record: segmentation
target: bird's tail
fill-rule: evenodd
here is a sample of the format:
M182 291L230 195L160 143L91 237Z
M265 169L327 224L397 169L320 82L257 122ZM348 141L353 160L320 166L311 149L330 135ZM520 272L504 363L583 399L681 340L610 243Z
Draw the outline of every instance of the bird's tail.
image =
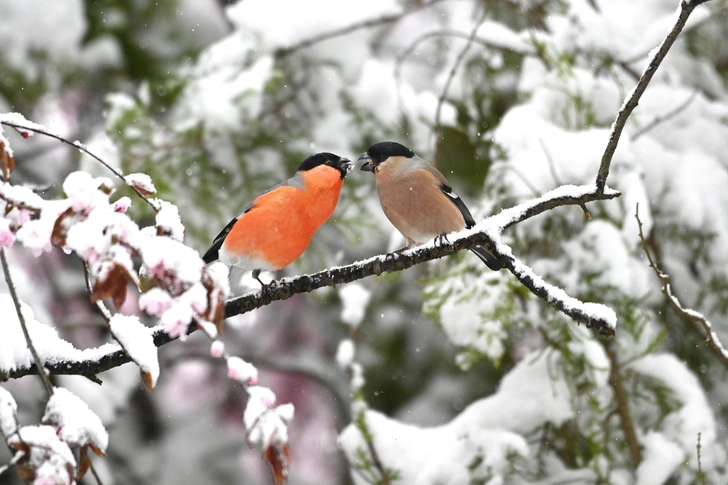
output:
M494 271L497 271L503 268L500 262L489 252L485 248L481 246L476 247L469 249L483 261L488 268Z

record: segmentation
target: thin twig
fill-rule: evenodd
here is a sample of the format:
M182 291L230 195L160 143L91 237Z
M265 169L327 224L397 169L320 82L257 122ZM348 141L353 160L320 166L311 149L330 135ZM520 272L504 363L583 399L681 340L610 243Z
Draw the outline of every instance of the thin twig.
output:
M450 86L459 67L465 56L469 50L478 31L487 18L487 9L484 9L480 19L476 23L471 32L464 46L456 58L454 63L449 72L445 83L438 99L435 115L435 124L433 128L434 135L439 138L442 127L441 124L441 112L443 104L448 93ZM437 149L433 161L434 165L437 166Z
M49 377L47 371L44 367L30 336L22 310L16 288L12 279L4 248L0 249L0 260L4 272L5 278L10 294L15 306L18 318L20 324L28 347L32 355L39 374L43 382L45 388L49 396L53 395L54 390Z
M607 341L605 344L606 353L610 361L610 370L609 383L613 390L616 404L616 410L620 417L620 421L623 433L628 446L633 467L636 469L640 463L642 459L641 451L634 424L630 410L628 396L624 386L620 372L620 366L616 352L614 348L614 341Z
M89 467L98 485L103 485L103 481L100 478L96 470L90 457L87 457L87 462L88 460Z
M148 198L133 185L128 183L122 172L114 168L101 158L90 151L82 144L78 142L73 142L61 136L49 131L32 126L25 126L21 124L5 121L0 121L0 123L11 127L17 130L29 131L52 138L75 148L91 157L102 165L111 172L128 186L156 212L158 209Z
M559 176L553 159L550 152L542 138L539 138L539 142L541 146L545 156L546 157L550 172L555 183L559 186L563 185L563 184Z
M691 13L698 5L707 0L697 1L681 0L679 13L674 25L653 56L634 89L625 101L620 109L616 119L612 125L608 143L602 157L596 181L597 186L600 190L605 187L611 163L623 130L630 115L637 106L642 95L651 81L653 76L685 25Z
M424 3L418 3L411 7L399 13L380 16L380 17L357 22L350 25L319 34L315 35L292 46L280 49L276 52L276 56L282 58L288 56L297 51L311 46L317 43L336 37L348 34L354 31L379 25L395 22L407 15L419 10L429 7L444 0L431 0L430 2Z
M676 107L665 114L657 116L649 123L631 135L633 141L653 129L660 124L672 118L680 113L688 107L696 98L699 91L695 90L690 96Z
M701 455L701 432L698 432L697 437L697 441L696 450L697 456L698 470L697 477L701 485L706 485L706 477L702 470Z
M728 352L713 329L711 322L705 318L705 316L695 310L684 308L677 297L673 293L670 281L670 276L659 268L650 251L649 246L644 235L642 223L639 214L639 205L637 203L635 217L638 223L639 235L643 250L648 260L649 265L653 270L662 283L661 291L665 296L668 302L679 315L686 320L693 322L701 327L705 337L705 341L715 352L725 366L728 367Z

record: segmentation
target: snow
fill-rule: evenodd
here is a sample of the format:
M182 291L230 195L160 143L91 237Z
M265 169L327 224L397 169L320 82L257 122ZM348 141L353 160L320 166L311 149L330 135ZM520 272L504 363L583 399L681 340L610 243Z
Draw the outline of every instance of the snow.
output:
M151 315L161 316L164 312L172 306L173 301L169 293L157 287L155 287L142 294L139 299L139 306L141 310L144 310Z
M400 12L401 8L395 0L372 0L367 2L343 3L336 0L314 0L307 2L293 2L286 5L286 14L283 18L280 14L280 6L263 0L253 0L238 3L226 9L226 14L237 30L251 37L260 36L263 48L270 49L290 46L321 33L336 30L362 21Z
M13 128L21 134L25 138L29 138L36 134L34 130L48 132L47 128L43 125L27 120L21 113L15 112L11 112L9 113L0 113L0 124L7 123L14 125ZM0 134L2 134L2 126L0 126ZM6 149L9 149L9 145L6 143ZM10 153L12 157L12 151Z
M227 359L227 365L228 369L227 374L230 379L236 380L247 385L255 385L258 381L258 371L256 367L240 358L240 357L233 356ZM273 397L273 403L275 400Z
M127 184L143 193L145 195L150 195L156 193L156 188L150 176L146 174L142 173L133 173L124 176L124 179Z
M159 206L155 217L156 225L162 232L170 237L174 240L180 242L184 240L185 229L181 221L179 211L177 207L169 202L159 200L154 202Z
M359 283L352 283L338 287L338 294L342 304L341 316L341 320L352 329L356 328L360 325L364 318L367 307L371 298L371 292Z
M247 431L248 441L251 445L258 444L265 450L269 447L282 445L288 442L288 423L293 419L294 411L293 405L289 403L275 407L276 396L269 388L253 385L248 388L249 399L244 414L244 421Z
M50 69L42 70L42 66L60 66L65 63L72 62L78 58L84 34L87 28L82 0L71 0L62 5L52 0L29 0L20 4L11 0L2 0L0 4L0 17L5 20L0 28L0 42L5 48L4 61L11 68L18 71L32 81L44 76L52 83L58 82L58 74L52 73ZM58 28L58 18L64 18L63 28ZM38 57L47 58L47 63L39 62ZM44 36L38 36L37 32L44 32Z
M159 323L170 337L179 339L185 341L187 337L187 329L191 322L194 315L193 310L188 302L179 301L175 301L160 317Z
M204 263L197 252L193 249L178 242L171 238L146 235L139 241L139 250L148 275L152 277L162 277L169 273L175 276L183 284L194 284L200 281Z
M682 459L687 461L692 469L697 469L697 460L695 454L698 433L701 433L702 455L704 460L709 462L713 460L713 453L721 453L712 445L716 442L715 418L706 395L697 378L685 365L674 356L669 354L650 354L630 364L629 368L640 374L655 380L670 389L680 403L679 408L666 416L661 424L660 429L665 439L675 444L681 449L683 454ZM655 453L659 450L657 437L653 437L651 442L655 447ZM672 450L671 446L668 451Z
M219 358L223 356L225 351L225 346L223 342L219 340L216 340L212 342L210 349L210 354L212 357Z
M76 466L76 461L72 452L67 443L60 439L55 428L51 426L43 425L39 426L24 426L7 441L12 446L28 446L30 451L27 463L36 473L34 484L49 484L60 485L73 483L74 476L69 473L69 467L73 470Z
M352 365L355 354L355 349L354 342L350 339L345 339L340 342L338 346L335 359L338 365L343 369L345 369Z
M684 451L676 444L665 437L662 433L654 431L650 431L640 439L643 457L636 471L636 485L663 485L678 467L682 465L685 457Z
M4 388L0 387L0 431L5 438L9 437L15 433L17 429L17 405L12 395Z
M550 374L548 357L531 355L522 360L503 380L499 389L494 395L471 404L457 417L446 425L427 428L403 424L374 411L368 411L365 416L367 426L373 436L374 446L385 467L396 470L402 483L457 485L488 476L492 480L505 480L512 469L512 456L529 456L529 445L523 437L548 421L556 426L573 417L568 388L562 378ZM339 442L349 459L357 463L355 449L367 449L356 426L351 424L341 433ZM356 483L364 483L355 475Z
M56 387L46 406L45 412L42 418L42 423L54 426L57 434L60 439L72 447L79 447L90 446L104 455L108 445L108 434L98 416L89 409L86 403L66 389L61 387Z
M72 363L87 360L93 360L119 349L119 345L111 344L106 344L96 348L81 350L77 349L70 343L60 338L56 330L50 326L39 323L30 307L21 302L21 307L27 328L41 361L54 364L61 363ZM0 294L0 314L6 315L0 322L0 333L4 336L0 341L0 369L10 371L21 368L28 368L34 360L27 346L17 315L13 301L9 294Z
M157 348L154 343L151 329L142 324L137 316L128 316L120 314L114 314L110 320L109 325L112 334L132 360L138 365L141 371L149 374L151 381L151 387L155 386L160 373Z

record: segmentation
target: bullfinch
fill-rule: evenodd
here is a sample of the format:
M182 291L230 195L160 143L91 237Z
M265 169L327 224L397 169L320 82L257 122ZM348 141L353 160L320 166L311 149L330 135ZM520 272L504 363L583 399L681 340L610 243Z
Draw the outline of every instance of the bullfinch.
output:
M381 142L371 146L358 160L366 162L361 166L361 171L369 171L374 174L379 198L383 210L388 219L405 238L406 248L425 243L437 237L474 226L475 222L470 212L460 197L454 192L444 176L429 162L415 155L410 149L396 142ZM501 270L502 266L495 257L481 246L470 249L493 271Z
M208 263L218 260L228 265L238 267L244 270L253 270L253 277L265 286L259 278L261 270L276 271L290 264L304 252L316 231L334 212L345 177L354 166L349 160L331 153L318 153L306 159L293 177L263 193L250 203L239 216L232 220L214 240L211 246L203 256L203 260Z

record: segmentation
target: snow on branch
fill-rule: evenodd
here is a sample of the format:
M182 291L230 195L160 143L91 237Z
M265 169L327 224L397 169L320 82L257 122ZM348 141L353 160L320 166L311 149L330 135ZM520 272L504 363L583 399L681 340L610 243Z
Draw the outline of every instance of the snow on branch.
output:
M477 224L474 228L459 233L441 245L432 243L395 254L380 255L345 266L335 267L313 274L287 278L278 281L270 288L250 293L228 301L225 308L225 316L229 317L247 312L266 305L274 301L286 299L297 293L306 293L322 287L352 282L373 275L399 271L427 261L438 259L475 246L484 246L523 284L534 294L552 304L560 311L590 328L595 327L605 336L613 335L617 317L612 310L602 305L581 302L567 295L561 290L545 282L526 265L514 257L509 248L500 241L500 233L504 229L551 209L566 205L583 205L591 201L612 199L621 195L618 191L606 188L602 192L594 185L580 186L562 186L541 197L506 210Z
M592 201L613 199L621 194L617 191L607 188L601 193L594 185L560 187L538 198L505 210L479 223L472 229L459 233L443 244L422 246L397 254L380 255L345 266L333 267L313 274L286 278L277 281L270 288L258 290L228 301L225 306L225 318L239 315L267 305L274 301L284 300L296 294L310 292L322 287L347 283L375 275L403 270L424 262L441 258L478 245L485 245L519 281L536 295L552 304L559 310L590 328L595 327L604 335L613 335L616 318L612 310L602 305L591 303L584 303L569 296L562 290L545 282L526 265L514 257L509 248L500 242L500 232L506 228L554 208L567 205L583 205ZM130 357L118 345L108 344L103 348L78 351L67 359L46 362L44 366L51 375L82 375L96 381L98 374L131 361ZM16 378L37 373L36 364L29 362L8 371L0 379ZM160 347L177 339L179 334L169 335L162 326L150 331L155 346ZM196 331L197 327L194 323L188 327L188 332Z

